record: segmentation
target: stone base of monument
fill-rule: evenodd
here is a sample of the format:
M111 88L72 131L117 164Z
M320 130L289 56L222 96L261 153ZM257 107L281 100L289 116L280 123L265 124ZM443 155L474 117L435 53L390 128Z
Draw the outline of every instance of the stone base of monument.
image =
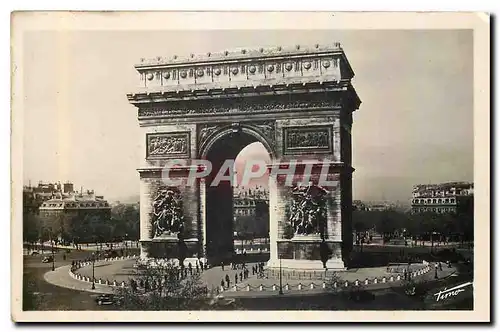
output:
M319 234L312 234L310 235L296 235L290 239L281 239L277 241L278 254L275 256L272 255L270 260L267 265L270 268L279 268L281 257L281 267L284 269L311 270L324 270L324 266L321 257L321 238ZM331 252L331 257L326 263L326 269L345 270L346 268L342 259L341 248L341 242L327 239L325 242Z
M312 271L325 271L323 264L320 260L311 260L289 259L281 259L281 267L283 270L287 270ZM330 259L326 264L327 270L337 270L341 271L346 270L344 263L341 259ZM280 259L272 259L267 262L267 268L272 269L280 269Z
M176 235L168 235L164 234L160 236L152 239L140 240L141 248L141 259L152 258L178 258L180 253L179 248L179 240ZM195 257L199 251L199 243L198 239L194 238L183 239L185 246L185 258Z

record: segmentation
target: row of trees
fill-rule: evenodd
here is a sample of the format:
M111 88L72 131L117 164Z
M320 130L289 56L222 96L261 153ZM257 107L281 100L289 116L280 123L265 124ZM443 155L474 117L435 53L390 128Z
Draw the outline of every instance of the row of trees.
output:
M454 214L450 213L444 214L429 212L413 214L392 210L387 211L353 211L353 227L356 232L365 232L372 229L381 234L387 239L394 237L396 233L405 232L406 236L416 239L422 239L427 238L430 234L435 232L446 238L457 238L461 241L472 241L474 232L474 222L472 214L462 213Z
M63 214L55 216L53 220L44 220L39 215L32 212L25 212L23 216L23 240L28 243L32 243L51 240L69 243L102 242L107 242L116 241L124 239L139 239L139 210L132 205L120 204L112 208L110 218L102 215L88 214L74 216Z

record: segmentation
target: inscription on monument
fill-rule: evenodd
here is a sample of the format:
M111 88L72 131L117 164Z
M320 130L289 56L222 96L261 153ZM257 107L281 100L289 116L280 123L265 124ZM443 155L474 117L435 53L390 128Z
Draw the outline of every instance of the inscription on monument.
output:
M163 133L147 134L146 139L147 153L146 158L151 159L159 159L172 158L189 157L190 136L190 132L181 132L177 133Z
M284 154L291 154L324 153L333 153L332 140L332 126L309 126L307 127L288 127L283 129L284 149Z

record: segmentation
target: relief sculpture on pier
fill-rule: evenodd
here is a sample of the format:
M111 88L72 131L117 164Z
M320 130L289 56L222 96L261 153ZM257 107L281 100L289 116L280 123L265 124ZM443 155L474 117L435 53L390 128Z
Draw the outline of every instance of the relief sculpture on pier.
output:
M157 191L152 203L152 226L153 237L159 237L163 235L175 235L182 234L184 227L184 221L182 199L180 192L176 187L166 187L162 186Z
M328 154L333 152L333 143L332 126L309 126L307 127L288 127L283 129L284 149L285 154L320 153L326 153Z
M309 235L318 234L323 238L325 234L326 223L327 219L327 191L323 188L319 186L310 184L309 186L295 186L292 190L292 198L290 210L290 217L289 221L294 230L296 235Z
M190 135L189 132L184 132L180 133L163 133L147 134L147 158L152 159L187 157L189 154Z

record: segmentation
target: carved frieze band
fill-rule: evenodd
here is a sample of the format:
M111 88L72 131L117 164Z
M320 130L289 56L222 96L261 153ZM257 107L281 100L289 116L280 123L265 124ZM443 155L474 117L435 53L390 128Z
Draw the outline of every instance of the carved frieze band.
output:
M322 125L320 126L288 127L283 128L283 149L284 154L301 154L320 153L329 154L333 153L333 140L332 125Z
M294 100L273 98L275 100L261 101L247 100L227 102L229 101L222 102L209 100L205 101L197 107L194 107L185 103L174 104L172 103L167 107L145 107L139 109L138 114L139 118L166 116L199 115L201 116L221 114L234 114L264 112L281 112L299 110L330 109L342 107L342 98L331 100L333 99L323 100L319 99L315 100L313 98Z
M190 132L173 132L169 133L152 133L146 135L146 159L158 159L181 158L187 158L190 154Z

